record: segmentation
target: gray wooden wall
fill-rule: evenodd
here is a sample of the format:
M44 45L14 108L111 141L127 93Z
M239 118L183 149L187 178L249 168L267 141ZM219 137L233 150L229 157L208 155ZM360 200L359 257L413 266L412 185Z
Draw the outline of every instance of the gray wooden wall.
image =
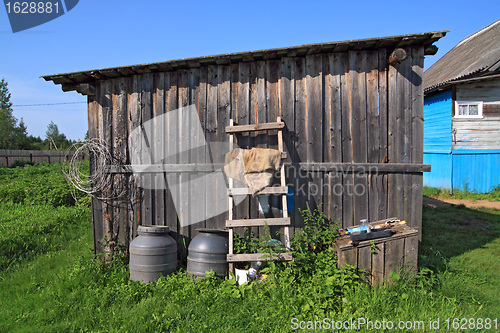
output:
M380 49L318 54L299 57L284 57L278 60L253 61L144 74L97 81L95 96L88 96L89 137L103 139L121 158L121 163L129 165L131 152L127 142L128 134L139 125L159 115L195 103L207 142L229 141L224 129L232 118L240 125L275 121L279 115L286 124L284 139L289 162L293 165L309 162L353 163L394 163L421 164L423 152L423 47L407 47L407 58L395 66L386 64L390 50ZM320 207L330 219L340 219L343 227L349 227L363 218L375 220L394 216L406 220L410 226L421 227L422 189L422 173L387 172L326 172L303 173L300 178L295 167L288 166L287 182L295 188L295 209L292 215L292 230L304 225L298 209ZM136 187L133 175L124 173L115 175L114 187L128 191L124 200L93 201L94 238L96 249L100 249L105 235L112 244L118 243L126 247L136 234L137 226L143 224L169 225L185 256L184 241L189 242L199 227L223 228L227 213L188 227L180 227L169 191L149 190ZM237 136L237 145L278 148L275 132L262 135ZM247 199L236 208L237 218L254 217L257 213L257 199ZM188 130L175 125L166 129L175 133ZM161 141L163 135L159 132L156 139ZM161 173L150 177L165 177ZM163 142L166 148L170 142Z
M464 102L468 101L483 102L483 118L455 118L455 109L452 116L453 120L452 137L453 149L497 149L500 145L500 79L494 79L471 83L461 84L457 84L454 96L454 101Z

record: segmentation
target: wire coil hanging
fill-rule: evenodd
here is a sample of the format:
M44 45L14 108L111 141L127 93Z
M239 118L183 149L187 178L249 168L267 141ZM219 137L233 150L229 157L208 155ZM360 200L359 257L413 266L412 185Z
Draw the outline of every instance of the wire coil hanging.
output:
M71 146L68 150L66 156L67 163L63 167L63 172L72 186L72 193L73 197L78 204L88 203L92 197L102 200L116 199L123 195L124 190L118 191L113 189L113 174L108 171L112 165L118 165L119 158L111 153L104 141L99 139L91 139L84 141L79 141ZM90 156L90 172L84 172L82 166L85 156ZM84 199L77 195L76 190L87 194ZM74 150L74 154L70 155Z

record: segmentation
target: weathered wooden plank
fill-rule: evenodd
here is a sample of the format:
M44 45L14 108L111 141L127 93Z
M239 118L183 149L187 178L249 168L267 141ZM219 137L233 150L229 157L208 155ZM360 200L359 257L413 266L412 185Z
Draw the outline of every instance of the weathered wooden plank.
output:
M142 117L141 121L141 125L143 129L144 140L142 148L141 156L154 161L155 159L153 143L154 133L153 123L149 122L153 116L153 97L154 79L152 73L141 74L141 113ZM142 224L153 224L154 204L154 190L151 189L154 181L151 174L143 174L141 177L141 182L143 186L141 200L142 218L143 216ZM140 162L144 163L147 161L142 161Z
M345 259L344 251L341 250L338 243L336 241L335 246L336 246L337 260L338 266L339 268L345 266L346 262L346 257Z
M397 82L398 70L396 67L390 65L388 72L388 84L387 88L388 92L388 112L387 116L388 120L388 152L387 159L389 163L396 163L400 162L397 157L397 147L398 125L397 121L398 113L398 94L399 94ZM391 216L400 216L401 212L399 212L397 206L398 196L396 180L397 176L393 174L388 174L388 191L387 214Z
M239 73L238 82L238 104L237 115L238 125L250 125L250 82L250 63L239 63L238 69ZM246 219L250 218L250 198L246 197L235 207L235 219ZM249 133L245 131L240 133L236 137L238 146L242 148L250 148L250 140ZM234 187L246 187L245 185L236 181L234 183ZM242 229L237 229L237 233L241 233ZM227 127L226 132L227 134Z
M110 80L100 82L99 105L99 137L107 146L112 152L112 84ZM105 253L105 258L108 259L111 252L113 252L116 241L113 232L113 216L112 218L113 211L112 209L113 199L107 199L102 201L103 225L103 239L100 248L102 248ZM101 196L102 197L108 197L112 198L113 194L113 188L111 183Z
M284 194L288 193L288 186L282 187L270 186L272 187L267 187L255 194L258 195L269 195L271 194L275 195L280 194ZM254 194L252 189L246 188L234 188L232 189L228 189L228 195L233 196Z
M231 82L232 68L227 65L219 65L217 68L217 77L219 81L217 87L217 142L229 142L229 135L224 130L226 126L230 125L231 113ZM228 213L224 213L219 215L218 219L216 221L216 227L219 229L223 228L225 221L228 217ZM226 151L218 152L217 157L218 159L214 162L224 163L225 154L228 150L225 147ZM227 199L220 203L223 207L227 207L228 203ZM225 187L227 184L221 184ZM223 169L221 167L217 169Z
M290 224L290 218L286 217L281 218L270 218L248 219L242 219L226 220L226 228L243 227L264 226L268 225L269 226L277 226L275 225L281 226Z
M181 153L179 157L179 161L181 164L189 162L189 156L188 152L190 147L190 141L191 137L190 128L190 119L188 111L189 101L189 79L187 70L180 70L178 73L178 107L180 111L179 124L179 141ZM187 255L187 248L181 244L188 244L190 237L190 227L186 224L190 219L190 208L187 204L189 195L189 189L187 185L188 177L187 173L181 173L179 177L179 184L180 200L177 208L180 224L178 229L179 231L179 243L180 257L182 262L185 262Z
M137 229L138 225L141 225L141 190L138 186L138 183L135 175L130 175L129 180L130 188L131 186L130 197L128 206L129 212L129 226L130 232L129 239L130 243L137 235ZM142 117L141 112L141 107L140 102L141 98L140 75L136 75L132 77L131 87L131 91L129 95L128 110L128 132L131 133L140 126ZM128 146L130 163L138 164L141 150L141 145L136 143Z
M380 138L381 134L380 129L379 108L378 63L378 51L367 53L366 80L366 99L367 121L367 162L372 163L380 163ZM368 209L368 217L369 221L378 220L379 208L378 174L371 174L367 175L368 185L367 189Z
M355 267L359 265L358 264L357 258L358 260L357 252L358 252L357 248L350 248L352 249L342 250L344 259L344 265L346 265L347 264Z
M256 86L255 84L256 94L255 107L256 111L255 113L256 119L255 123L259 124L263 124L268 122L267 106L266 85L266 65L265 61L260 61L256 63ZM258 132L256 146L260 148L268 148L267 143L268 139L267 132Z
M418 254L419 238L416 234L415 236L405 238L404 249L404 265L406 270L413 276L417 273L418 269Z
M230 116L228 121L229 125L233 126L238 119L239 87L239 63L235 63L230 65L230 83L231 109ZM234 218L234 213L236 210L234 206L234 201L232 197L229 197L229 203L230 209L228 213L230 218ZM236 141L235 135L232 135L226 134L224 129L225 136L227 135L230 143L230 150L236 147ZM234 183L233 179L229 178L228 181L230 187L234 187ZM241 230L239 227L234 229L230 229L230 233L235 232ZM225 220L221 223L225 224Z
M306 57L306 130L307 138L303 138L307 141L307 162L323 162L323 100L322 55L311 55ZM323 195L323 175L318 175L312 174L312 182L309 183L308 199L309 209L314 210L321 204Z
M127 122L128 118L127 109L127 105L129 86L129 79L125 78L119 78L112 81L114 85L112 98L113 110L113 148L114 156L120 164L125 164L128 162L127 155L127 149L128 127ZM125 252L127 252L129 243L128 212L127 202L128 192L128 175L115 175L113 187L115 196L119 196L113 206L113 232L117 237L118 243L125 247Z
M388 72L386 60L386 49L379 49L378 56L378 65L379 115L379 128L380 132L379 141L379 157L378 162L382 162L387 159L388 153L387 147L388 145L388 117L387 88ZM387 174L381 172L378 176L377 181L379 196L379 202L378 200L379 210L378 219L383 219L388 217L387 208Z
M294 143L295 133L295 117L294 102L295 98L294 85L294 68L291 58L281 58L281 65L280 90L280 103L281 117L286 126L283 132L283 140L284 146L283 148L287 154L289 161L293 164L296 160L296 152ZM285 168L285 180L288 191L288 186L292 187L291 191L296 190L293 188L297 170L290 172L290 168ZM288 208L291 219L291 225L289 228L290 235L293 235L295 222L294 223L295 214L294 210L289 207Z
M178 175L168 175L167 185L168 189L164 191L165 201L165 224L170 227L171 235L178 241L178 218L174 200L177 200L177 194L172 192L170 187L177 183L178 183ZM165 163L178 163L178 122L175 121L176 117L170 115L165 117L165 123L164 125L166 130L165 137L166 141L164 146L165 152ZM177 112L178 106L178 85L177 72L166 72L164 85L165 89L165 113Z
M412 50L412 77L413 89L412 93L413 99L411 116L412 114L412 163L423 163L423 138L424 134L423 129L423 76L424 52L423 47L419 47ZM422 191L423 179L422 175L411 175L412 185L411 191L412 193L412 207L410 211L411 217L412 215L413 226L419 229L421 238L422 216Z
M403 267L404 261L404 237L399 239L391 240L386 243L385 256L384 271L385 279L388 280L391 272L397 272Z
M227 254L227 261L230 262L265 261L289 261L293 259L292 253L274 253L271 255L268 253L254 253L252 254Z
M259 124L257 102L257 86L258 74L257 65L255 61L250 62L249 77L249 124ZM255 219L261 217L259 213L259 206L258 197L254 196L249 196L249 219ZM257 143L257 136L260 132L255 131L248 133L249 137L249 147L256 147ZM257 235L261 235L261 228L264 233L264 229L259 227L251 228Z
M196 107L201 128L197 135L199 143L204 142L203 146L197 147L195 161L197 163L208 163L210 159L209 154L209 141L207 141L207 97L208 75L208 67L204 66L199 68L199 82L198 95ZM195 176L199 177L197 183L198 188L194 189L203 196L197 201L199 205L198 211L200 215L203 214L205 218L197 224L197 228L206 228L208 216L208 211L211 209L207 209L209 197L208 193L214 194L212 190L207 189L207 182L206 178L201 178L206 174L199 173ZM193 238L199 233L194 227L191 231L191 234Z
M413 98L412 93L413 92L411 78L412 73L411 54L411 49L407 51L408 56L402 63L403 67L403 77L402 81L404 93L404 101L403 105L404 109L404 132L400 134L404 136L403 159L404 163L411 163L412 161L412 124L412 102ZM407 221L408 225L413 226L413 218L411 215L411 210L413 205L412 194L412 177L408 174L404 174L403 178L404 194L404 218ZM424 140L422 136L420 140Z
M427 164L395 163L345 163L325 162L315 163L311 162L295 163L284 162L285 167L290 167L299 168L306 171L329 173L352 173L359 172L371 174L377 174L382 172L401 173L419 173L431 171L431 165ZM108 168L107 172L114 173L168 173L191 172L211 172L215 168L223 167L225 163L205 163L201 164L189 163L183 164L175 163L173 164L146 164L130 165L112 166Z
M205 129L206 131L206 139L208 143L220 141L217 137L221 135L218 131L218 116L219 110L218 105L218 86L219 82L217 66L212 65L207 67L207 83L206 88L207 102L206 125ZM213 145L208 147L209 151L208 150L207 161L209 163L215 163L219 161L218 157L219 153L217 150L220 147ZM217 220L216 216L207 216L206 227L211 228L216 228L218 220ZM218 192L218 187L216 186L213 190L213 194L216 198L220 195ZM208 196L206 202L207 211L211 206L210 199ZM217 207L223 203L217 202ZM221 89L220 85L219 89Z
M193 149L190 149L188 159L189 163L202 163L203 152L206 146L205 143L205 138L200 125L199 113L200 85L200 68L191 68L188 72L189 100L189 105L196 108L196 112L192 116L189 123L190 145ZM193 238L199 233L196 229L205 227L205 220L195 223L193 222L199 220L199 215L205 215L205 202L196 196L203 192L203 186L200 184L193 184L193 181L202 174L186 174L189 182L188 188L189 194L190 217L193 224L190 224L189 238Z
M274 121L280 114L280 95L279 80L281 76L281 60L267 60L266 63L266 88L267 110L267 119L270 121ZM270 148L277 149L278 142L277 135L277 131L273 130L268 133L267 145L269 149Z
M249 62L249 79L248 77L249 84L249 125L255 125L259 123L258 119L257 100L257 66L256 62ZM249 139L249 147L255 147L257 143L257 131L253 131L248 133ZM251 211L253 208L251 206Z
M165 73L155 73L154 76L153 112L153 126L155 130L153 141L154 145L155 162L160 163L164 158L165 127L163 123L163 115L165 112ZM154 182L154 192L155 208L153 218L156 225L165 225L165 199L166 175L162 173L153 176Z
M352 117L351 98L352 98L350 69L351 65L347 53L339 54L339 64L342 73L341 80L341 87L342 123L341 133L342 141L342 162L347 163L352 163L353 159L352 122ZM342 201L343 205L342 210L342 227L348 227L354 225L353 200L353 174L343 174L343 180Z
M307 162L307 143L305 139L307 138L306 125L306 99L305 92L306 88L305 69L305 59L301 57L296 58L292 58L292 71L294 72L295 92L295 137L294 144L296 151L295 153L296 163ZM294 214L294 228L301 228L304 226L302 217L300 211L307 209L306 202L308 187L309 174L301 171L297 168L293 168L293 170L296 174L294 178L295 205Z
M373 250L372 257L372 284L376 286L382 284L384 280L385 272L385 243L378 243Z
M353 162L366 163L367 159L368 143L367 139L366 100L367 89L366 87L367 51L348 51L350 66L350 80L352 115L352 140ZM353 176L354 183L353 184L354 207L353 211L354 215L354 224L360 220L368 218L368 185L366 173L355 173Z
M92 218L93 244L94 253L100 252L100 242L103 236L103 230L102 209L101 202L97 198L93 197L91 198ZM95 96L88 96L88 126L89 138L92 139L98 138L99 128L99 102L98 104L99 95ZM91 175L95 174L97 166L96 156L94 154L90 154L89 158L90 170ZM100 94L100 89L98 89L96 93ZM8 165L8 158L7 160L7 167Z
M285 126L284 122L273 122L271 123L263 123L246 125L228 126L226 128L226 133L237 133L250 132L266 130L281 129L285 127Z
M396 161L400 163L405 163L405 151L406 129L405 127L406 123L407 106L406 99L407 101L406 90L408 78L408 68L410 59L406 58L395 67L398 69L397 74L397 79L396 81L398 93L397 99L396 120L396 124L397 134L395 142L396 146ZM405 190L404 175L400 174L395 175L396 183L396 195L398 199L396 201L396 208L398 213L397 217L404 218L404 200Z
M133 173L137 174L146 173L150 174L159 173L197 173L204 172L202 173L212 172L215 167L222 167L225 165L222 163L205 163L201 164L193 163L187 163L183 164L177 163L172 164L149 164L127 165L116 165L109 167L106 171L110 173Z
M363 247L358 249L358 265L357 265L359 270L365 271L364 279L368 282L371 282L372 276L371 277L372 265L372 257L371 248L369 247Z
M324 130L324 162L334 162L338 163L342 162L342 115L341 92L341 85L342 69L341 60L338 54L332 54L325 56L323 61L325 88L325 117L324 121L325 125ZM328 217L335 220L342 220L342 174L328 173L324 176L328 192L325 198L326 204L325 209L328 209Z

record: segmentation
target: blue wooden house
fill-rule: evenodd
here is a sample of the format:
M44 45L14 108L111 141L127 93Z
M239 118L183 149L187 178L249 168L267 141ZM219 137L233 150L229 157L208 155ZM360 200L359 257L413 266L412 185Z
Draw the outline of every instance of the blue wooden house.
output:
M487 192L500 185L500 19L463 40L424 73L424 163L432 165L432 172L424 174L423 186L460 190Z

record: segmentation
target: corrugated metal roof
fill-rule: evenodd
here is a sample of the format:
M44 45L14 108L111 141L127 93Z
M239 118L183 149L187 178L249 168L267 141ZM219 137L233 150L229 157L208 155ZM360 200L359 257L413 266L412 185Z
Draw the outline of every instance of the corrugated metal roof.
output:
M440 59L424 73L424 88L427 93L438 88L451 83L456 80L462 79L473 76L484 75L488 75L495 71L498 71L500 66L500 19L466 38L458 44Z
M284 57L290 57L303 56L311 54L338 52L343 52L351 50L364 50L386 48L389 50L401 47L416 45L430 46L436 41L446 35L447 31L437 31L424 33L386 37L313 44L289 47L245 52L199 57L136 65L108 68L42 76L47 81L52 81L56 84L62 84L64 91L76 90L78 85L82 83L92 83L97 80L120 77L153 72L170 71L178 69L185 69L207 65L224 64L262 60L277 59Z

